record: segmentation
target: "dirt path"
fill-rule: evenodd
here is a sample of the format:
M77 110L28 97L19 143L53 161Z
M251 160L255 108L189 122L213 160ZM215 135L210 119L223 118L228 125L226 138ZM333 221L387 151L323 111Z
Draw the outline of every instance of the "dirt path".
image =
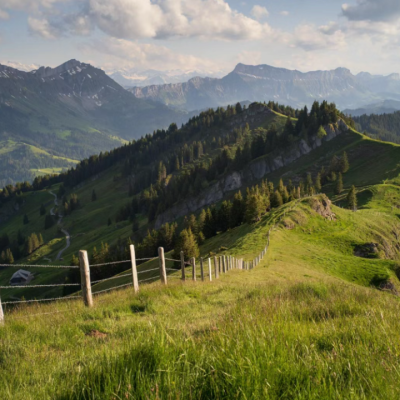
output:
M61 250L59 252L56 257L56 260L60 260L63 252L69 248L70 246L70 235L68 231L67 231L63 228L62 227L61 232L65 235L66 239L66 246ZM54 202L55 206L50 210L50 214L54 216L56 215L54 211L55 207L58 206L58 200L57 196L54 192L50 191L49 192L50 194L54 196ZM63 215L59 214L59 218L57 223L61 228L61 223L62 221Z

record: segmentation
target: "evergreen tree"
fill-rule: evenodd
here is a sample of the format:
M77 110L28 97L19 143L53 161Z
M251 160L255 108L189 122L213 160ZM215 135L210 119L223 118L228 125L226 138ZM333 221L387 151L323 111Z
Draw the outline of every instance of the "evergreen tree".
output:
M97 196L94 188L92 191L91 199L92 201L93 202L97 200Z
M8 248L5 253L5 263L9 264L13 264L14 263L14 259L13 254L10 248Z
M107 224L109 227L112 223L112 222L111 218L108 218Z
M249 224L260 220L262 215L265 213L265 207L263 201L263 199L258 190L253 193L248 193L246 200L245 220Z
M175 247L174 252L174 258L179 259L180 257L180 252L183 251L185 260L189 261L188 260L193 257L197 258L200 254L198 245L194 235L190 228L183 230L180 234Z
M334 182L337 180L337 175L335 171L332 171L330 175L330 179L333 183Z
M229 228L231 219L231 215L232 203L229 201L224 201L221 205L221 206L218 212L218 220L219 230L223 232L226 232Z
M347 154L348 153L344 152L342 157L340 161L340 169L342 173L346 173L349 169L349 163L348 159Z
M25 244L24 249L26 255L30 255L33 251L33 247L32 238L30 235L26 240Z
M71 262L71 266L79 266L79 261L78 257L74 254L72 256Z
M343 185L342 174L343 173L339 172L337 182L336 181L335 194L337 194L338 195L342 193L343 189Z
M210 208L207 209L203 228L203 232L205 236L205 238L209 238L214 236L217 234L217 230L215 214L215 209L211 210ZM213 212L213 210L214 211L214 215Z
M39 241L39 246L41 246L45 243L44 242L41 232L38 237Z
M283 206L283 201L282 196L278 190L276 190L271 197L271 207L276 208L281 206L282 204Z
M25 214L23 218L23 224L26 225L29 223L29 219L27 215Z
M357 201L356 190L354 185L352 185L347 197L348 204L350 209L352 209L355 211L357 207Z
M231 218L230 227L233 228L237 226L241 225L244 219L245 211L245 203L240 190L234 196L231 212Z
M45 204L41 204L40 209L40 216L42 216L46 214L46 209L44 205Z
M318 173L315 180L315 185L314 183L315 188L318 193L320 192L322 187L321 184L321 175L322 174Z

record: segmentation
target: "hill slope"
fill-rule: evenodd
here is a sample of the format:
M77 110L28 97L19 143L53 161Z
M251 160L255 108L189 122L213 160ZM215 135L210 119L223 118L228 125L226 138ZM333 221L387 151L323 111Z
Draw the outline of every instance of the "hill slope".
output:
M168 288L164 288L159 284L143 285L139 294L135 296L130 288L96 297L94 309L84 309L82 301L23 307L12 312L6 311L6 325L0 331L2 353L9 357L3 368L1 394L3 399L71 399L123 397L143 399L173 396L199 398L331 398L346 398L350 391L353 398L398 398L397 378L399 342L398 299L392 295L369 287L370 283L389 278L395 283L395 263L389 260L360 258L353 254L355 246L378 238L389 239L388 232L399 222L388 214L383 216L381 225L371 221L371 210L355 213L332 206L336 220L327 220L321 215L320 198L304 200L290 211L291 203L277 210L249 230L244 225L204 244L201 254L222 243L227 245L229 254L254 256L265 243L265 234L273 223L285 213L282 223L272 232L270 247L266 257L258 267L250 271L232 271L212 282L182 283L170 276ZM26 380L29 376L29 395L26 391Z

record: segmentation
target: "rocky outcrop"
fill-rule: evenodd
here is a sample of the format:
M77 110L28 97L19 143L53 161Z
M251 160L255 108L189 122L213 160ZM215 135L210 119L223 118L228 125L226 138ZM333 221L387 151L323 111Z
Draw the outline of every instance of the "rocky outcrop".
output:
M322 139L316 138L309 144L304 140L301 140L285 152L278 153L274 155L270 155L254 160L244 170L233 172L203 191L201 195L190 198L175 205L158 216L154 227L158 228L164 223L173 221L175 219L194 212L204 207L217 202L222 199L228 192L240 189L244 185L261 179L270 173L288 165L319 147L325 142L331 140L342 133L348 130L348 127L341 119L337 124L324 127L328 135Z

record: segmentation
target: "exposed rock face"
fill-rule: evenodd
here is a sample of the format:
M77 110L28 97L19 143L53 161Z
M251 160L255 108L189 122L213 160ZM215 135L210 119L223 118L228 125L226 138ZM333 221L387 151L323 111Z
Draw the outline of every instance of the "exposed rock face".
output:
M309 199L309 202L312 209L320 215L325 218L329 220L336 220L336 215L332 212L331 208L331 204L332 204L328 197L323 194L319 196Z
M300 140L296 145L287 151L278 154L266 156L255 160L248 165L244 170L231 173L207 189L199 196L190 198L175 205L158 216L154 227L158 228L165 223L194 212L199 209L214 203L222 199L227 192L240 189L245 184L262 179L268 174L290 164L304 155L321 146L323 142L331 140L348 129L347 125L341 119L336 126L332 125L325 127L327 134L322 140L317 138L311 145L307 144L304 140Z

